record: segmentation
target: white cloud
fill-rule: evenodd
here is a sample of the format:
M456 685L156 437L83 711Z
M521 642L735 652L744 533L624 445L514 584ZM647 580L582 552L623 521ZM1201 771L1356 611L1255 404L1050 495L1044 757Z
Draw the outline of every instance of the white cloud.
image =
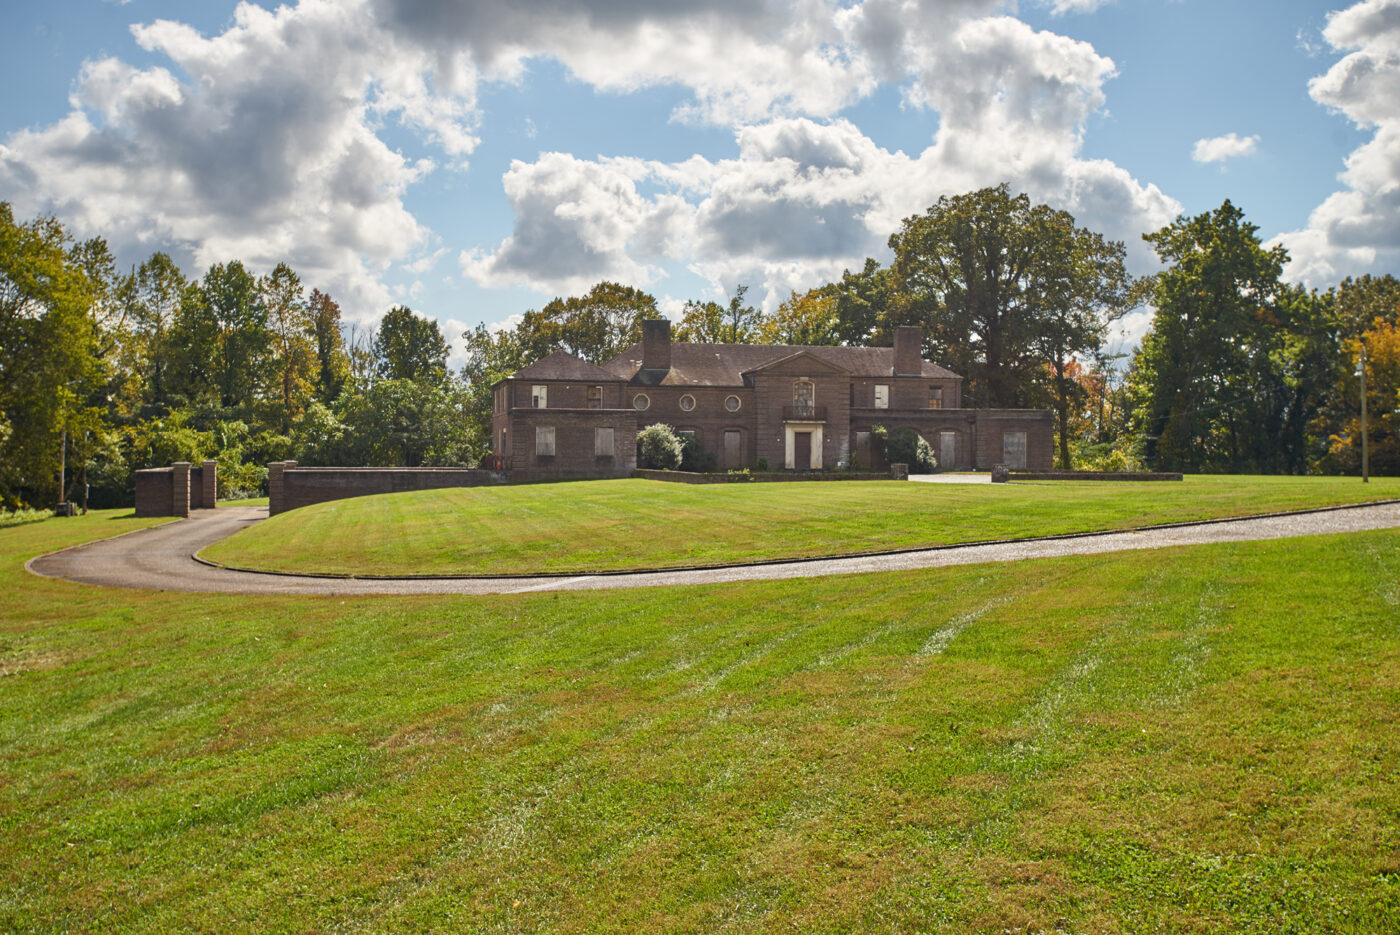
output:
M1310 285L1322 286L1356 273L1393 271L1400 262L1400 0L1367 0L1330 15L1323 36L1334 49L1349 52L1328 71L1309 82L1309 91L1315 101L1351 119L1358 127L1376 130L1372 139L1348 155L1339 180L1348 187L1329 196L1311 214L1306 228L1284 234L1270 242L1285 244L1292 258L1285 274Z
M1257 134L1242 138L1233 132L1227 135L1210 138L1202 138L1195 143L1192 153L1192 159L1199 163L1223 162L1229 159L1251 155L1256 152L1260 138Z
M1059 16L1071 13L1091 13L1110 0L1041 0L1051 7L1052 14Z
M786 118L737 131L738 157L714 161L695 157L679 163L581 159L549 153L533 164L516 162L506 176L507 191L516 212L516 231L493 252L467 252L462 258L463 271L483 285L523 284L545 291L578 290L606 277L646 285L656 281L659 260L684 262L722 294L742 282L755 287L750 298L772 307L794 289L805 289L860 265L865 256L883 256L888 237L906 216L921 212L939 197L1007 180L1036 199L1070 210L1084 224L1127 242L1139 267L1152 262L1136 234L1168 224L1181 207L1153 186L1142 186L1119 167L1105 161L1056 158L1013 153L975 158L982 150L977 135L941 139L915 158L879 147L850 122ZM645 183L661 191L648 198L639 193Z
M75 86L71 113L51 126L15 134L0 145L0 192L25 213L51 209L81 230L147 249L169 249L198 268L236 256L260 267L285 259L363 321L377 315L393 298L383 279L391 269L425 276L440 256L437 239L405 208L404 192L437 167L434 159L411 160L382 142L380 124L397 119L457 170L478 146L478 90L484 82L521 80L533 60L554 59L576 80L614 93L667 84L690 91L674 117L733 126L737 155L662 163L555 153L512 163L502 182L515 214L513 233L493 247L453 244L462 271L485 286L521 283L552 291L583 289L605 276L649 286L669 262L687 265L724 290L743 280L772 300L880 253L902 218L949 194L1006 181L1128 244L1133 257L1148 262L1136 234L1168 222L1181 206L1111 162L1080 158L1085 121L1102 107L1115 64L1088 45L1003 15L1011 0L768 0L685 0L664 4L627 0L516 0L512 4L434 3L424 0L305 0L272 11L244 2L225 31L207 38L179 22L157 21L132 29L138 44L174 65L138 69L112 58L88 63ZM937 133L916 156L885 150L839 114L883 82L899 85L909 105L937 112ZM1058 13L1095 9L1098 0L1048 0Z

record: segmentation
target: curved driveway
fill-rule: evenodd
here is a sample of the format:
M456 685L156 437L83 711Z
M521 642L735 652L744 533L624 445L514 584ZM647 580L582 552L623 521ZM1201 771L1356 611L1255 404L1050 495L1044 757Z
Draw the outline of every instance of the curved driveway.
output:
M1400 502L1290 514L1034 540L953 546L884 554L705 569L546 577L366 579L264 574L213 567L193 559L193 553L267 516L266 507L245 507L198 511L186 520L64 550L30 560L25 566L35 574L102 586L221 593L357 595L374 594L476 594L620 588L716 583L900 570L1208 543L1267 539L1400 527Z

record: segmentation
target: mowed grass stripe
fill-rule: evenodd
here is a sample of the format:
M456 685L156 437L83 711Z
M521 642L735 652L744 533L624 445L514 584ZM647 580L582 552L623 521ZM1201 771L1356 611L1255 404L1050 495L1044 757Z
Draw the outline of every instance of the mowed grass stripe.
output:
M1400 498L1400 478L1376 478L1367 486L1352 478L1202 476L1179 483L1064 482L986 486L874 482L751 484L692 486L637 479L406 492L319 504L283 513L204 550L205 557L237 567L282 571L367 575L564 573L736 563L1105 530Z
M1396 769L1400 764L1400 642L1390 585L1400 572L1400 531L849 577L596 594L386 598L242 597L100 590L24 575L21 560L97 528L98 516L0 531L0 660L12 674L0 680L0 930L527 931L589 932L1074 930L1391 931L1400 926Z

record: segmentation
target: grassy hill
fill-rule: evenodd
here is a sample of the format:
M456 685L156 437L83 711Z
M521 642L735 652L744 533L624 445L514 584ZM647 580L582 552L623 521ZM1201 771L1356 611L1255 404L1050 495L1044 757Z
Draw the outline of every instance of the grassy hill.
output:
M1400 531L810 580L609 593L367 598L246 597L98 589L32 577L19 568L27 556L141 523L100 514L0 530L0 931L513 931L534 932L1397 931L1400 918Z
M687 566L833 554L1112 529L1400 497L1400 478L1384 478L1364 486L1355 478L1197 476L1179 483L1065 482L974 486L879 482L793 483L693 486L632 479L588 482L406 492L318 504L278 515L204 551L204 557L233 566L283 571L364 574L505 574Z

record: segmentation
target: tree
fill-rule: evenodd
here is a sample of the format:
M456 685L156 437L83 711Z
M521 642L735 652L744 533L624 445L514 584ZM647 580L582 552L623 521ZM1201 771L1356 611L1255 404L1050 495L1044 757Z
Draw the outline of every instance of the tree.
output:
M270 274L258 279L259 296L266 312L271 341L271 372L274 397L279 401L278 420L280 429L285 433L311 399L317 368L311 340L314 330L310 309L303 296L304 292L300 278L286 263L279 263Z
M867 258L861 272L855 273L845 270L840 281L830 287L836 299L837 335L839 343L856 346L873 346L882 337L884 324L889 320L891 301L895 294L894 283L890 269L881 266L873 259Z
M519 329L494 332L479 324L476 329L464 335L466 359L460 376L466 387L467 399L465 410L473 454L478 459L493 449L491 439L493 406L492 389L496 383L528 365L527 353L522 344Z
M0 498L10 507L62 496L57 485L62 439L73 417L100 377L96 364L96 327L90 312L92 282L68 251L70 240L65 228L51 217L16 223L10 205L0 201L0 425L7 429L0 438Z
M1143 438L1146 460L1163 470L1254 472L1300 471L1306 467L1306 425L1323 400L1310 371L1322 366L1322 381L1331 382L1328 359L1337 360L1331 303L1310 294L1287 290L1279 281L1287 253L1281 246L1264 249L1253 226L1227 199L1219 209L1190 218L1182 217L1155 233L1144 235L1167 266L1151 283L1151 300L1156 309L1152 327L1136 356L1130 380L1135 404L1134 425Z
M341 328L341 311L339 305L327 295L314 289L308 303L308 313L311 319L316 365L315 391L317 399L328 404L338 398L350 378L351 365Z
M471 441L465 410L467 400L465 391L442 381L391 378L381 380L351 398L342 417L344 428L342 452L346 463L389 466L464 465L472 462Z
M170 333L175 324L182 300L190 285L171 258L163 252L157 252L139 266L130 281L131 313L129 317L132 339L130 350L131 367L139 374L145 402L163 405L167 400L167 384L172 355Z
M395 306L382 319L373 343L373 352L378 376L388 380L410 380L427 383L442 384L446 378L446 361L448 349L435 320L417 316L406 306Z
M747 290L747 285L739 285L727 307L711 301L702 303L692 300L686 303L682 319L676 333L676 340L698 343L753 343L756 338L756 330L762 316L759 310L743 304L743 298Z
M1125 269L1123 243L1104 240L1103 235L1077 227L1072 217L1064 212L1040 212L1036 219L1034 237L1038 255L1034 264L1037 271L1027 286L1035 309L1031 334L1032 350L1044 366L1046 389L1056 415L1060 468L1067 470L1072 467L1070 444L1072 410L1082 399L1082 387L1076 378L1081 368L1076 357L1099 349L1109 321L1122 315L1135 302L1133 284Z
M759 343L806 346L833 345L839 343L838 300L833 287L829 285L800 295L794 291L771 315L763 317L756 328L756 338Z
M1026 406L1048 360L1063 361L1096 348L1105 318L1117 312L1128 277L1122 266L1123 246L1077 227L1071 214L1032 204L1025 194L1012 196L1005 184L964 195L942 198L924 214L907 218L889 242L894 254L892 281L896 292L886 309L886 328L899 324L922 324L931 354L969 379L963 397L972 405L1009 408Z
M659 316L655 298L635 288L608 281L597 283L585 296L554 299L540 310L526 312L516 330L518 339L533 362L557 350L563 350L590 362L602 363L641 339L642 322Z

